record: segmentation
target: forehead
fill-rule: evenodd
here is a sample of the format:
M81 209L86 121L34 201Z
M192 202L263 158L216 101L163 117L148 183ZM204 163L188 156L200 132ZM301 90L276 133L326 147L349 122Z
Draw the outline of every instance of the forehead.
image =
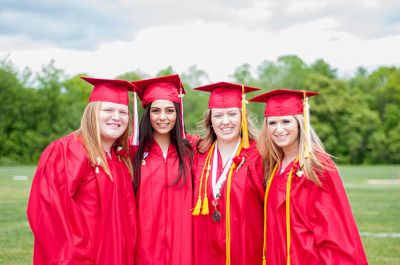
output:
M120 104L112 102L101 102L101 107L104 108L111 108L122 109L126 109L127 111L128 107L128 106L124 104Z
M174 107L174 103L172 101L166 100L156 100L151 103L151 108L163 108Z
M285 116L270 116L266 117L266 120L269 121L273 121L288 120L293 120L295 119L293 115L289 115Z
M216 112L221 113L234 112L238 112L240 109L236 107L232 108L211 108L211 112L214 113L218 113Z

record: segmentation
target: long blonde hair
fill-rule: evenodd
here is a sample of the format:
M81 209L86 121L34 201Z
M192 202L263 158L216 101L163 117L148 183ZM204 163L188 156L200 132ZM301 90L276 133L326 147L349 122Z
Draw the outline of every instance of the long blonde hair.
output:
M199 122L198 125L198 129L201 140L197 143L197 148L198 152L203 153L207 151L215 141L216 141L217 137L212 127L211 120L211 109L207 109L204 113L202 118ZM251 117L249 117L249 113L247 111L246 116L248 127L249 136L249 140L256 140L259 134L259 133L254 124L255 124L255 120Z
M302 167L306 177L317 185L321 187L321 182L318 176L318 174L323 170L331 167L319 159L321 153L330 156L324 149L323 145L313 128L310 128L311 140L312 146L310 156L309 158L305 158L304 149L306 138L304 126L304 118L302 114L292 116L297 120L299 132L299 155L298 153L300 167ZM284 154L283 149L278 146L273 142L268 133L266 118L264 120L261 133L257 142L257 147L260 153L264 163L265 173L265 183L267 183L268 179L272 173L275 166L282 159Z
M81 138L83 144L87 152L90 161L93 167L102 167L104 171L109 177L112 181L112 178L111 172L108 166L107 161L104 150L102 146L100 131L99 118L102 102L90 102L86 107L82 116L80 128L76 132L77 136ZM128 122L128 126L124 133L116 140L113 146L117 147L121 147L128 151L128 138L130 126L131 122ZM133 170L129 157L121 156L132 177Z

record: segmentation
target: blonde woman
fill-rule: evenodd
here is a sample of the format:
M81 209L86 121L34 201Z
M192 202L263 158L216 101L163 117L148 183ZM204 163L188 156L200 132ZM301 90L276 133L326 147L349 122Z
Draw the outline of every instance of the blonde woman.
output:
M263 206L263 198L264 194L262 162L255 144L256 135L247 117L245 93L259 90L256 88L224 82L220 82L195 89L200 91L211 92L208 107L202 125L202 133L193 162L195 205L193 212L194 230L194 256L196 265L219 265L223 264L242 265L260 264L262 253Z
M265 166L267 187L265 191L263 264L285 265L350 264L367 264L366 257L349 202L336 166L324 149L318 137L312 129L309 122L308 97L317 95L319 93L281 89L271 91L253 98L249 101L266 103L264 122L258 145Z
M51 143L42 154L33 180L27 211L28 218L34 237L34 251L33 264L97 264L132 265L134 261L133 255L136 237L136 216L135 201L132 183L132 166L126 152L129 127L128 96L128 90L133 90L133 86L128 82L120 80L112 80L88 78L82 78L95 86L82 117L80 129Z

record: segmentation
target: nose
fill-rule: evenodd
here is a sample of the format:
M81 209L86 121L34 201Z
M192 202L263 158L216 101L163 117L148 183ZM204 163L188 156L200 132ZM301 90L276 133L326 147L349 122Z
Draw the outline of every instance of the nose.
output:
M119 112L118 111L114 111L112 117L114 120L120 120L121 117Z
M223 124L228 124L229 122L228 116L225 114L224 116L223 114L222 123Z
M165 120L167 116L166 115L165 111L163 110L162 110L159 117L160 120Z
M277 132L280 132L284 130L284 128L282 124L280 123L278 123L276 129Z

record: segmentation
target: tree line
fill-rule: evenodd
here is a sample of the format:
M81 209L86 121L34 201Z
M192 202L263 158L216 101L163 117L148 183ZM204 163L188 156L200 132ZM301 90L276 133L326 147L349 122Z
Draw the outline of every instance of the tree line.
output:
M251 65L243 64L237 67L231 75L231 80L219 80L245 84L262 88L262 92L249 94L248 98L271 89L282 88L319 91L321 95L310 99L312 125L323 142L327 151L336 157L339 164L387 164L400 163L400 69L396 67L380 67L370 73L361 66L350 78L340 78L334 68L321 58L310 64L306 64L300 57L293 55L281 56L275 61L265 60L253 70ZM91 77L90 73L80 73L70 77L52 61L35 74L28 68L19 71L7 57L0 61L0 165L25 164L33 164L37 162L42 151L50 142L78 128L81 116L92 87L78 77L83 75ZM195 91L191 88L209 83L207 72L194 65L180 74L187 92L184 101L184 108L186 128L191 133L196 133L196 126L207 106L209 94ZM139 69L115 77L131 81L151 77ZM251 103L248 107L261 128L264 104ZM171 66L157 72L157 76L176 73Z

